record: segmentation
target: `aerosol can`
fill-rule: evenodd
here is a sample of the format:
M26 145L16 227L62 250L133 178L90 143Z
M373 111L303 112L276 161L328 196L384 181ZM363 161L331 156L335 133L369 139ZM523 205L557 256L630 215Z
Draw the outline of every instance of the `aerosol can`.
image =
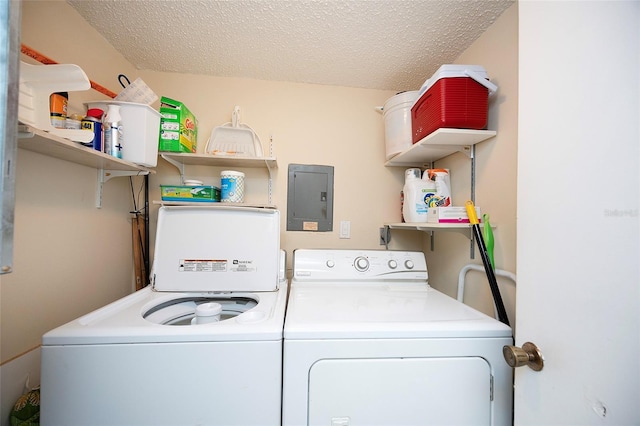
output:
M106 115L104 118L103 128L104 134L104 149L106 153L117 158L122 158L123 140L123 130L121 122L120 107L119 105L114 105L110 104Z

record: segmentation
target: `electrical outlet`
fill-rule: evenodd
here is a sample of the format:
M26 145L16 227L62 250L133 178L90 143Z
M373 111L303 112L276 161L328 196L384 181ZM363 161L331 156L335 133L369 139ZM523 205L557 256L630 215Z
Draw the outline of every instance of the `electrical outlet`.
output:
M343 239L350 239L350 221L341 221L340 224L340 238Z

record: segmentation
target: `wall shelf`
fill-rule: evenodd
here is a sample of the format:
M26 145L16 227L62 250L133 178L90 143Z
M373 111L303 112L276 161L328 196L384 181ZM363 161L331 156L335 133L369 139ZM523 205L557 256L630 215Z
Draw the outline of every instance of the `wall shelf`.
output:
M239 168L257 168L266 169L268 173L268 206L261 205L258 207L272 207L272 170L277 169L277 161L275 157L233 156L218 156L210 154L200 154L182 153L162 152L159 153L162 158L178 169L182 182L184 182L185 170L185 166L189 165L194 166L226 167ZM233 203L220 203L226 205L244 205L248 207L254 207L257 205L243 203L239 204Z
M471 225L467 223L461 224L452 224L430 223L388 223L383 225L391 229L402 230L421 231L425 232L444 231L460 233L470 239L472 235L471 230Z
M386 167L429 167L436 161L456 152L461 152L469 156L471 160L471 192L470 199L475 201L475 145L497 135L497 131L446 128L442 128L433 132L413 145L408 149L398 154L385 162ZM416 230L431 233L431 250L434 250L434 231L451 231L463 234L470 239L470 257L474 259L474 243L470 224L465 224L407 223L393 223L384 225L387 231L385 235L390 235L388 230L393 229Z
M18 148L35 152L66 161L94 168L98 170L97 182L96 207L100 208L102 204L102 188L104 183L113 177L145 175L156 171L111 156L67 139L27 125L19 125L18 134Z
M259 157L237 156L218 156L207 154L173 153L167 152L160 152L161 157L173 164L179 169L185 165L217 166L222 167L264 168L277 169L277 160L273 157Z
M77 142L54 135L42 130L26 125L20 125L18 136L18 147L24 149L97 169L114 170L126 172L131 172L131 175L152 173L153 171L145 167L134 164L84 146Z
M407 150L398 154L385 162L385 166L401 166L406 167L419 166L436 161L456 152L463 152L471 157L472 153L471 146L495 136L497 131L441 128L435 131L418 142L414 144Z

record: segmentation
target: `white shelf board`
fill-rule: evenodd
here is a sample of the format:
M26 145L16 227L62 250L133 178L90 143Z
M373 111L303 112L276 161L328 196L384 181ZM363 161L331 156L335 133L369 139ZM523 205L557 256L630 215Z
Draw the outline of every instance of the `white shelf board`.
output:
M470 146L471 146L495 136L497 131L441 128L414 144L410 148L386 161L385 166L406 166L404 167L418 166L438 160L459 151L470 153Z
M273 169L277 168L277 161L275 157L232 156L220 156L208 154L175 153L169 152L160 152L161 157L169 161L172 161L186 165L217 166L223 167L248 168L266 168Z
M19 129L18 147L27 150L39 153L63 160L99 169L119 171L144 174L156 172L145 167L134 164L84 146L79 143L49 133L31 126L21 125Z

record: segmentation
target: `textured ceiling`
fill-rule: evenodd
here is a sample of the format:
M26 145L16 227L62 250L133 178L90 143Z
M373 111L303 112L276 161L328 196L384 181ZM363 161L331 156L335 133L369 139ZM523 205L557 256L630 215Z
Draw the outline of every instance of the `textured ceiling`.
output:
M515 0L184 0L66 0L129 61L140 70L148 70L321 84L389 90L415 90L443 64L453 62Z

